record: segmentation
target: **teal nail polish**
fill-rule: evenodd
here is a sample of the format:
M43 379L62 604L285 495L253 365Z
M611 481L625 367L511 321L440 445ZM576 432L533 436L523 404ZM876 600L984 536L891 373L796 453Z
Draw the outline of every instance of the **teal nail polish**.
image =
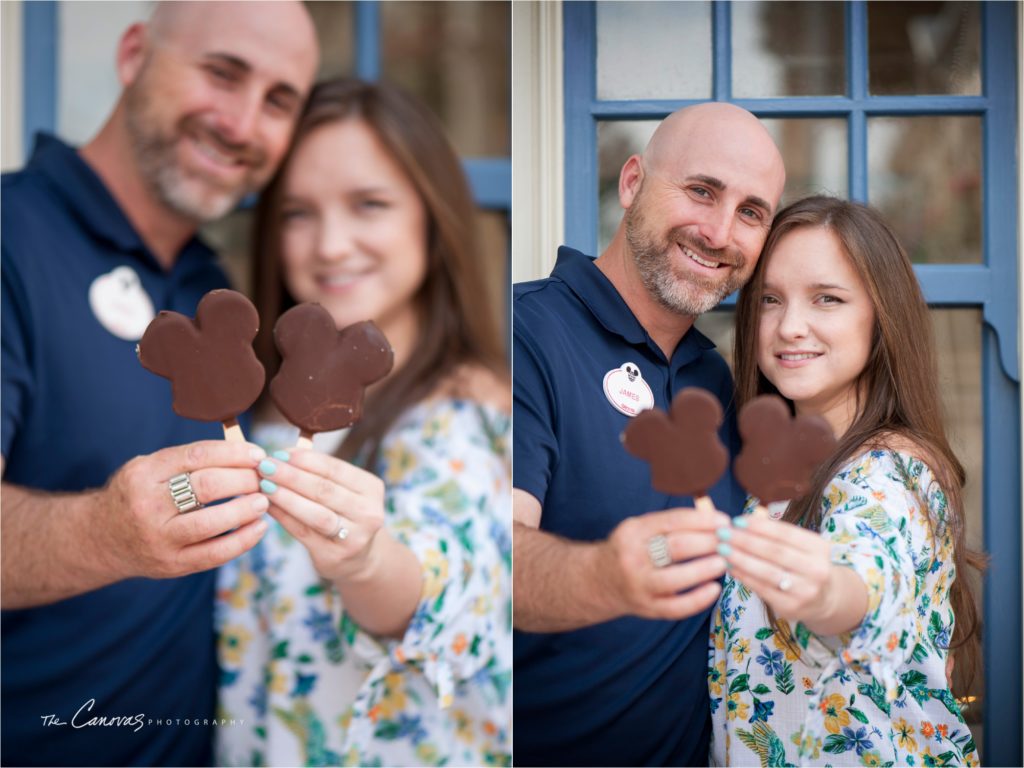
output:
M285 462L289 461L290 457L289 453L283 450L279 450L272 453L273 457Z
M732 519L732 526L743 529L748 527L749 522L748 517L744 515Z
M273 475L276 471L276 465L272 462L265 459L259 463L258 468L260 473L264 475Z
M260 490L266 494L273 494L277 489L277 485L269 480L264 479L260 481Z
M730 540L732 535L732 532L730 528L723 527L717 529L716 533L718 537L721 541L726 542Z
M732 553L732 549L729 545L725 543L720 543L717 548L717 552L723 557L728 557Z

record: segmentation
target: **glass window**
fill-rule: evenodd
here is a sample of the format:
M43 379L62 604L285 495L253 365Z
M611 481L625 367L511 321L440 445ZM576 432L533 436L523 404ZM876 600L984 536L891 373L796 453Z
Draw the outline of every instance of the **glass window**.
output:
M652 98L667 99L709 98L711 94L711 4L707 2L632 2L611 1L596 3L597 98L605 100ZM577 62L577 66L587 66L589 62Z
M354 7L351 2L304 2L315 24L321 57L317 80L321 80L353 74L355 67Z
M511 15L509 3L481 2L381 2L380 7L382 34L383 77L419 97L439 116L459 154L464 157L509 155L511 146L510 129L510 81Z
M868 44L869 88L871 93L881 95L936 94L977 95L981 93L980 72L980 13L982 4L977 2L893 2L876 0L868 3Z
M933 117L890 117L870 118L868 124L869 201L883 212L895 228L912 261L919 263L980 263L982 256L982 215L981 119L977 117L937 116Z
M846 198L848 193L847 129L846 120L839 118L767 118L761 120L774 139L782 154L786 170L786 184L783 196L783 205L813 194L826 194Z
M618 178L622 167L631 154L641 154L660 121L658 120L642 121L598 122L599 203L599 253L605 249L613 236L623 213L618 197Z
M840 95L845 92L845 4L830 2L758 1L731 4L732 22L732 93L737 98L754 97Z

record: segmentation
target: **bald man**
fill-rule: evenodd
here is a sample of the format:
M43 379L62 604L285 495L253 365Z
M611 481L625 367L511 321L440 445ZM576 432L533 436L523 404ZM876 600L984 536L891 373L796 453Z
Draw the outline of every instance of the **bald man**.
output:
M692 323L749 279L780 201L786 175L776 146L756 117L733 105L709 103L675 112L661 123L642 156L629 157L619 175L619 199L626 212L608 248L595 260L563 246L550 278L514 286L514 483L515 761L517 765L707 765L709 716L707 681L708 615L719 592L726 561L716 554L715 530L741 511L744 495L727 473L709 492L719 512L696 512L691 497L669 497L652 489L648 465L624 452L619 437L632 416L651 406L667 410L673 396L684 387L702 387L717 396L728 415L720 436L730 449L738 442L732 405L732 379L724 360Z
M134 347L154 313L165 308L192 315L202 294L228 284L211 251L195 236L199 225L222 216L269 180L283 156L319 63L315 30L302 3L160 3L148 23L131 25L119 41L115 65L124 90L98 135L79 150L42 135L26 168L2 180L2 608L2 760L3 764L202 765L209 762L217 674L212 623L213 568L254 546L265 530L254 468L261 453L255 446L218 440L220 427L179 418L171 410L170 385L139 366Z

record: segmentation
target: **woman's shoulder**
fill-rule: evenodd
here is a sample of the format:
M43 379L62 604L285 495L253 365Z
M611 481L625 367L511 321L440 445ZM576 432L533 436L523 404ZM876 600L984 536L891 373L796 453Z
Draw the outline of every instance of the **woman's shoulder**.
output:
M508 373L500 373L479 363L468 363L459 366L453 373L443 379L435 390L430 399L451 400L459 400L486 406L500 413L511 414L511 388Z

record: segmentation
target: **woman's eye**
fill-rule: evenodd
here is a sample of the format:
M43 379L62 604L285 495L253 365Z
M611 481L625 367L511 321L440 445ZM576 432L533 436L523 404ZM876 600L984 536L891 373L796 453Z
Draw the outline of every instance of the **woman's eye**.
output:
M839 304L843 303L842 300L835 296L831 295L822 295L818 300L823 304Z
M761 297L761 302L763 305L778 304L779 302L777 298L770 295L766 295Z

